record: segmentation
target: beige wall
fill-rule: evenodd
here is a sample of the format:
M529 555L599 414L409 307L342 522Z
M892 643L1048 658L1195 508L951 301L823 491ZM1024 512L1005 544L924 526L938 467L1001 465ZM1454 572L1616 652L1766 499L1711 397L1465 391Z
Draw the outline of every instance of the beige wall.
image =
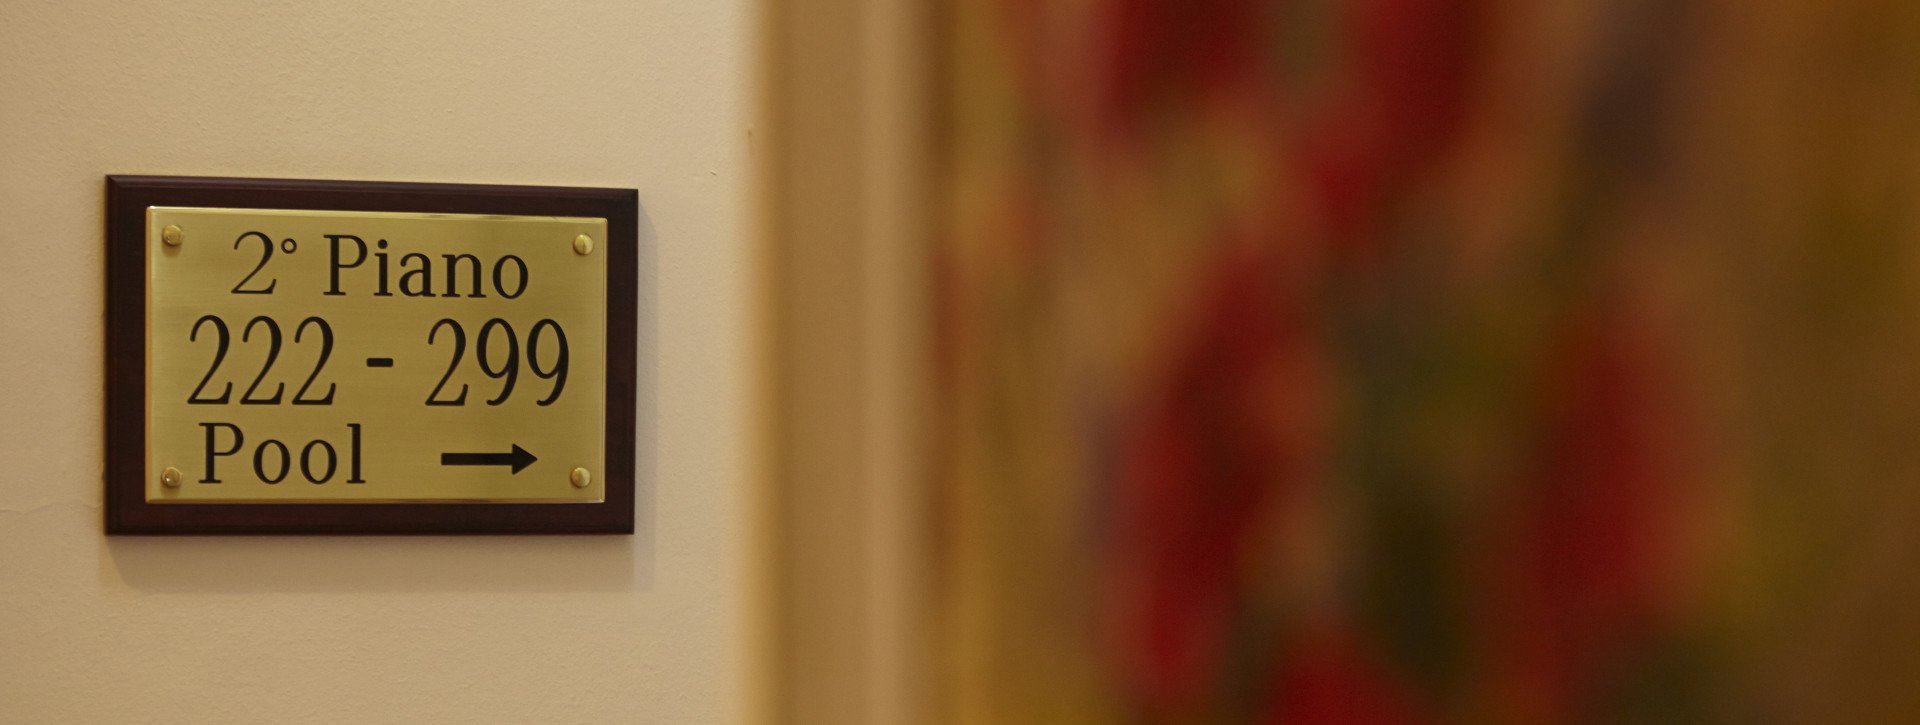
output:
M630 3L249 2L208 0L145 3L0 0L0 340L0 722L117 721L730 721L746 714L747 342L750 305L747 183L752 21L746 0L658 0ZM653 232L642 231L638 534L630 538L112 538L101 535L102 174L210 175L636 186Z

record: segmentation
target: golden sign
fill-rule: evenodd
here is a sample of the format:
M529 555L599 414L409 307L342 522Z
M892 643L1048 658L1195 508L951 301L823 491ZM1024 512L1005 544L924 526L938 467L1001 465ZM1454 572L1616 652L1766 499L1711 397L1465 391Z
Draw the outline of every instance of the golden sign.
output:
M604 500L605 435L607 255L593 248L605 240L607 220L590 218L152 207L147 214L148 275L146 363L147 501L152 503L597 502Z

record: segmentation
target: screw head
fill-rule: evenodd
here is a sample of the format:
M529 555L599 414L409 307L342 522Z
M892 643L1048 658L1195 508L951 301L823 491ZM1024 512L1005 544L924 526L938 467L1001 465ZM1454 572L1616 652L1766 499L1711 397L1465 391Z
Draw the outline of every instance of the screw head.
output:
M180 246L183 240L183 233L180 227L176 225L168 225L163 228L161 236L164 243L169 246Z
M575 467L570 474L570 480L573 486L577 488L585 488L591 483L591 476L590 472L583 468Z
M166 467L162 472L160 478L162 485L169 488L176 488L180 486L184 475L176 468L172 467Z
M594 245L592 238L585 234L579 234L573 241L573 249L580 255L588 255L592 252Z

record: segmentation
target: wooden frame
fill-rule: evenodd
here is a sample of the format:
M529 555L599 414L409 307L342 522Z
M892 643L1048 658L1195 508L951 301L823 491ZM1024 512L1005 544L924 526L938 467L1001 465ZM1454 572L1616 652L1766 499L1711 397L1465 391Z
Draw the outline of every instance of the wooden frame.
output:
M108 176L106 180L105 525L107 534L467 534L634 533L638 192L631 189L188 177ZM161 206L598 217L608 220L608 242L605 502L589 504L367 503L339 504L150 504L145 501L146 209Z
M758 348L764 416L760 434L762 486L756 523L760 638L758 720L769 722L940 722L945 708L930 645L931 536L926 526L932 501L926 405L930 398L933 298L931 182L936 179L941 3L870 0L774 0L765 7L762 111L756 139L761 180L763 335Z

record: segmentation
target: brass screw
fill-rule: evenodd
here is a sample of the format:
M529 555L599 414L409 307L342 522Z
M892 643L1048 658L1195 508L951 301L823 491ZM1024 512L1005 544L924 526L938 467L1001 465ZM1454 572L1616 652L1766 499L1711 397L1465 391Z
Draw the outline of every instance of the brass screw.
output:
M183 240L183 233L180 227L176 225L167 225L162 231L162 238L164 243L169 246L180 246Z
M162 471L160 479L163 486L170 488L176 488L180 486L183 476L181 472L176 468L172 467L167 467Z
M592 238L585 234L579 234L573 241L573 249L580 255L589 255L593 250L594 245Z
M585 488L591 483L591 475L586 469L577 467L571 470L570 479L572 485L578 488Z

